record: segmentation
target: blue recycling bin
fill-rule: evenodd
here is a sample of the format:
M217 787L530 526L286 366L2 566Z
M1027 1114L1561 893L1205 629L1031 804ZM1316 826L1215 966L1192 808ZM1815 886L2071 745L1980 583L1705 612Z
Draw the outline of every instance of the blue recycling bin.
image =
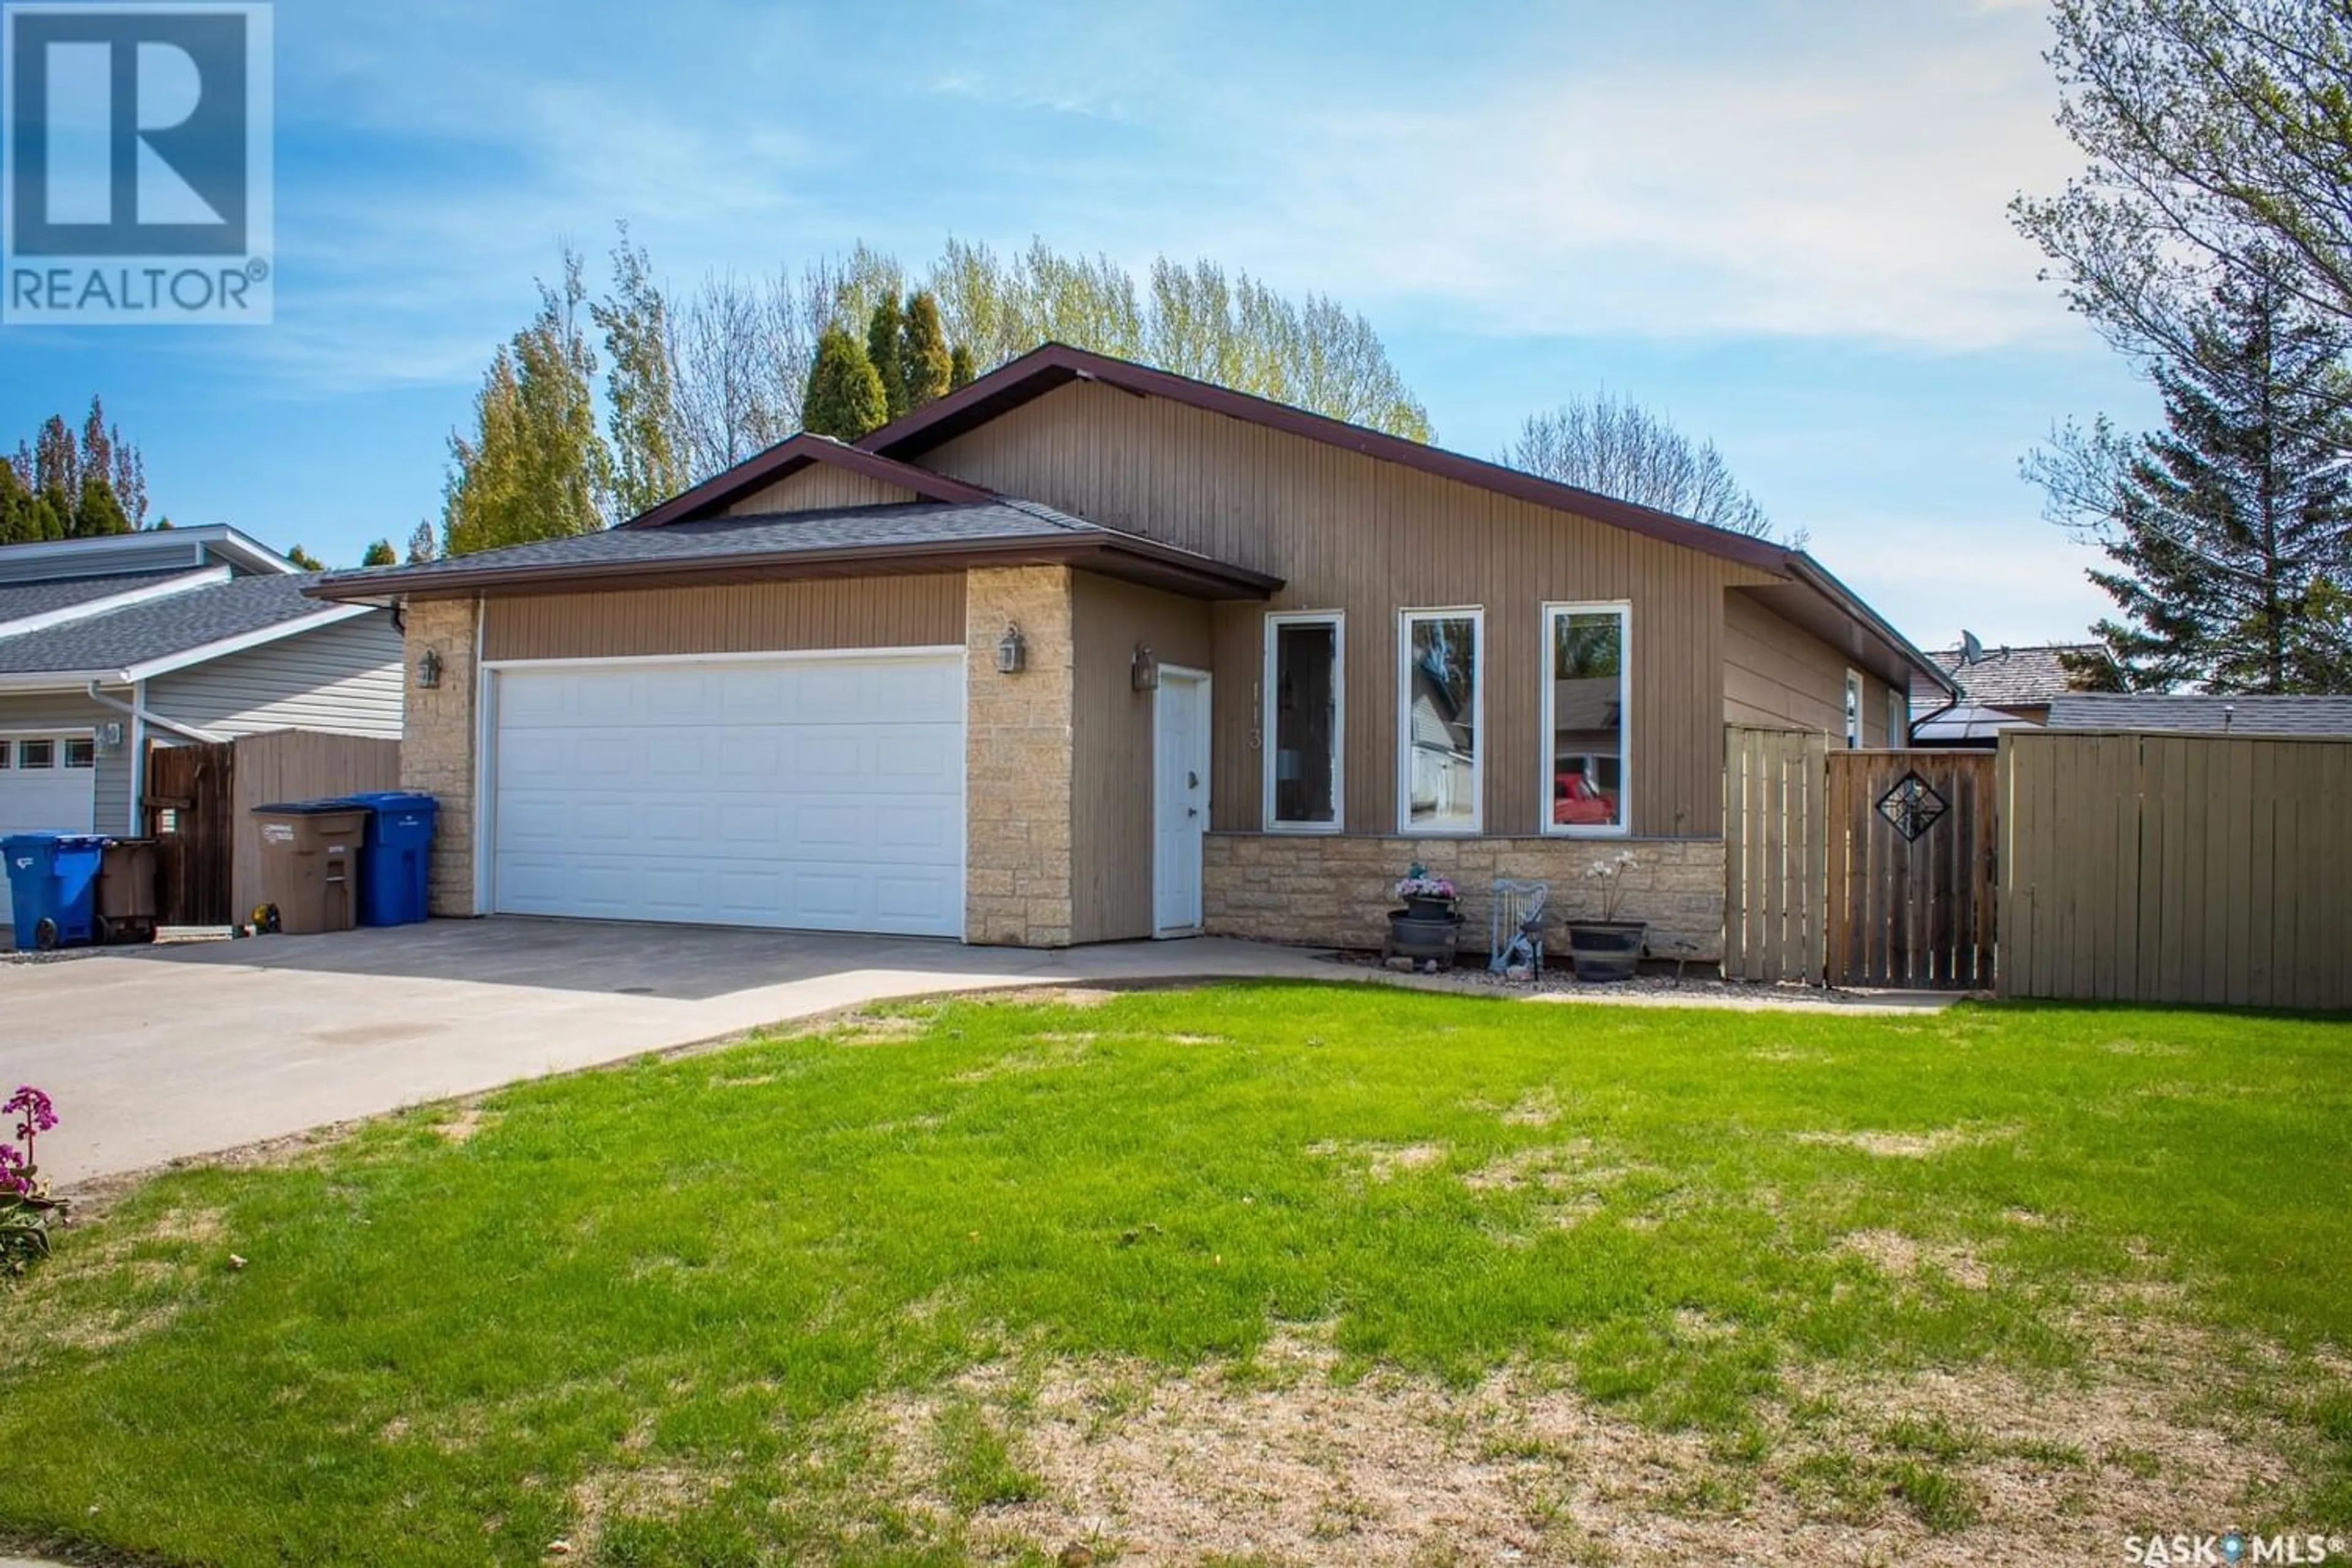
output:
M95 892L106 839L100 836L37 832L11 836L0 840L0 856L5 856L10 886L16 946L20 950L50 950L60 946L87 944L96 941Z
M429 850L437 816L437 800L433 795L399 791L364 793L342 798L345 803L370 811L361 852L358 921L361 926L381 927L422 922L427 919Z

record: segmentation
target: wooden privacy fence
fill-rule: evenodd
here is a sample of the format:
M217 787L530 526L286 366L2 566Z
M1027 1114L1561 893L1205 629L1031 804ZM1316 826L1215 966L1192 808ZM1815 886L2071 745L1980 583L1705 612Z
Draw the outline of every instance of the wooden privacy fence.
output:
M2002 992L2014 995L2327 1008L2352 1007L2352 739L2011 731L2000 741Z
M1726 908L1723 970L1727 977L1763 982L1821 983L1825 948L1826 892L1824 784L1828 737L1818 732L1728 727L1726 752Z
M164 924L216 926L242 920L262 899L259 835L251 812L257 805L399 787L399 742L390 739L291 730L262 733L220 743L151 747L147 769L147 832L159 841L160 899Z
M1829 984L1921 989L1988 989L1995 980L1996 758L1981 752L1905 751L1831 751L1827 756L1828 942L1824 976Z

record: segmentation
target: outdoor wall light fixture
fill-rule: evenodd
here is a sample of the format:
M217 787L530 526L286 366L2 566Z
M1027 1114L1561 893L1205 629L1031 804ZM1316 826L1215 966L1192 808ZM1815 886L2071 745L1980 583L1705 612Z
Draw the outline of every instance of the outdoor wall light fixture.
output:
M1025 639L1016 624L1009 624L996 648L996 663L999 673L1009 675L1018 673L1025 668L1026 651Z
M415 684L421 689L434 689L439 688L443 670L443 662L436 650L428 647L418 659L415 669Z
M1135 648L1131 664L1131 689L1139 692L1149 692L1156 689L1160 683L1160 664L1150 645L1139 643Z

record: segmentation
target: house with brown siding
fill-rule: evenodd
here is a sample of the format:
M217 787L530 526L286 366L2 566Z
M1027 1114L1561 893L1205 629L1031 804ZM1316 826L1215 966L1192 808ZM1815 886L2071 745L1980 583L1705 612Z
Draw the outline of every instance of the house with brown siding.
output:
M1549 878L1570 908L1585 865L1632 847L1630 912L1706 954L1721 942L1725 723L1822 730L1856 746L1898 743L1910 684L1943 673L1805 553L1132 363L1050 344L849 446L800 435L613 531L423 565L330 575L319 595L404 605L409 666L437 672L408 702L404 782L444 798L433 909L926 934L1033 947L1205 932L1310 942L1376 942L1392 881L1415 860L1475 891L1496 876Z

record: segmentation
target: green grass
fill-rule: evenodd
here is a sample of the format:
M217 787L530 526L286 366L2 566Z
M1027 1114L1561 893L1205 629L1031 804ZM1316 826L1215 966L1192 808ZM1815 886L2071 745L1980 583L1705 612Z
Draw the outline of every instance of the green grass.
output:
M170 1173L64 1236L53 1266L0 1295L0 1540L73 1542L182 1563L534 1562L597 1500L596 1557L613 1563L955 1562L976 1550L975 1521L1045 1485L1022 1443L1019 1371L1061 1362L1296 1376L1265 1355L1286 1334L1328 1336L1341 1380L1380 1371L1467 1387L1501 1366L1524 1368L1649 1429L1702 1434L1718 1468L1691 1482L1692 1510L1731 1510L1767 1476L1827 1519L1906 1508L1929 1530L1966 1530L1980 1502L1962 1471L1991 1445L1971 1426L1810 1404L1791 1385L1807 1368L1867 1380L1989 1363L2041 1380L2097 1375L2082 1314L2148 1300L2250 1353L2217 1373L2235 1410L2280 1432L2295 1485L2266 1504L2302 1527L2352 1527L2352 1392L2312 1369L2352 1347L2352 1027L2341 1021L2054 1006L1969 1006L1919 1019L1537 1005L1361 987L1257 986L1129 995L1102 1006L923 1005L872 1024L535 1084L491 1097L462 1142L436 1131L446 1107L387 1120L292 1165ZM989 1364L1013 1369L1009 1398L932 1406L913 1489L881 1487L892 1436L871 1412ZM1895 1271L1843 1244L1856 1232L1911 1238L1922 1263ZM1843 1423L1852 1441L1780 1455L1781 1438ZM2042 1443L2033 1458L2082 1466L2085 1444ZM1143 1399L1109 1383L1104 1421ZM1548 1462L1533 1439L1495 1448Z

